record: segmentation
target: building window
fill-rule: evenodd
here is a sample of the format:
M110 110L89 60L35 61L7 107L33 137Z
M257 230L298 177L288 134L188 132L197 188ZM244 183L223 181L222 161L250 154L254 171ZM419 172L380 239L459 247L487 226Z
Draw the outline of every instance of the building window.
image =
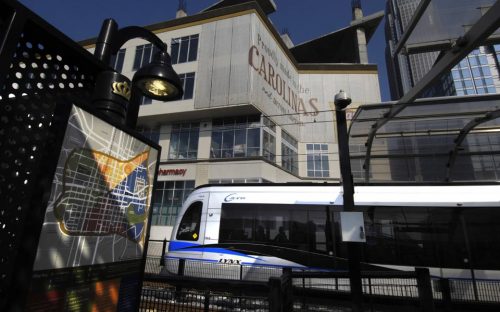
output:
M286 170L295 174L298 175L298 144L297 140L293 138L293 137L283 130L282 131L282 167Z
M261 178L232 178L234 179L229 178L227 179L211 179L209 180L209 184L233 184L240 183L238 184L247 183L273 183L268 180Z
M181 63L196 61L197 57L199 34L177 38L172 39L171 44L171 54L172 64L176 64Z
M182 207L182 204L187 197L194 189L195 181L192 180L188 181L156 181L153 203L152 225L174 225L180 208Z
M255 115L253 116L246 116L234 118L229 118L213 119L213 125L211 143L211 158L227 158L244 157L259 156L260 150L260 115Z
M264 123L263 132L263 157L271 161L271 162L275 162L276 147L275 132L276 127L275 123L270 120L269 118L265 117L263 117L263 125Z
M150 128L151 127L143 126L138 126L137 129L138 133L139 132L147 138L156 143L159 143L160 129L160 127L159 126Z
M307 158L307 176L310 177L329 177L329 175L328 146L327 144L306 144Z
M121 73L123 68L124 59L126 50L125 48L121 49L120 49L116 55L112 55L110 62L110 64L117 72Z
M151 44L144 44L146 45L141 45L136 47L136 52L134 61L133 66L133 71L137 70L143 66L149 64L152 60L154 55L159 52L159 49L155 46Z
M179 74L179 77L181 81L184 92L182 99L183 100L191 99L193 98L194 88L195 74L196 73L193 72L189 73Z
M196 159L197 155L199 135L199 123L185 123L181 124L176 124L172 125L171 137L170 138L169 159Z

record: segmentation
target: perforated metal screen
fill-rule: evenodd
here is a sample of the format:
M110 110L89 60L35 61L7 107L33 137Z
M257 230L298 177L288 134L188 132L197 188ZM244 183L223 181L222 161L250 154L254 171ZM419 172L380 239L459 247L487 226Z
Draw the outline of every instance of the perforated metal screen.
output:
M93 88L95 74L103 68L89 53L54 28L14 1L2 0L0 4L0 39L2 43L0 53L0 256L0 297L2 301L1 310L10 294L15 293L16 285L29 285L29 271L17 270L21 267L28 267L27 262L36 250L36 242L38 238L37 227L33 220L41 219L45 208L46 192L50 190L51 176L51 166L43 162L55 152L50 150L64 130L59 128L55 110L71 96L82 102L88 102Z

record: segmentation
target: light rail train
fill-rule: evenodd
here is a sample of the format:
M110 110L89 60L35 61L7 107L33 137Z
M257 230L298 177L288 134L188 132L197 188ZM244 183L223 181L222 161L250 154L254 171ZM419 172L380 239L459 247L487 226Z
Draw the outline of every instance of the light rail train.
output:
M343 208L342 186L333 184L312 184L275 184L207 185L198 187L187 198L179 214L168 249L167 258L197 260L204 263L215 262L233 264L347 271L347 245L342 242L339 215ZM473 185L355 186L355 211L363 212L366 238L366 243L360 243L362 270L381 269L412 270L416 267L428 267L434 277L469 278L474 274L476 279L500 279L500 185Z

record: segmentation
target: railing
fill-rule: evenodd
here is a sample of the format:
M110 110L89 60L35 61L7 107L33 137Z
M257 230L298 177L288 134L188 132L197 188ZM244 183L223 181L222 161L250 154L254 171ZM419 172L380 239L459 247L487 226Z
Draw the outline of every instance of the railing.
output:
M452 300L459 301L469 301L492 302L496 302L500 303L500 281L496 280L476 280L477 299L474 290L474 286L472 280L460 279L448 279L449 286L450 296ZM445 283L445 279L441 282Z
M180 291L174 287L169 286L162 283L146 283L143 287L140 307L140 311L233 311L237 310L244 311L268 311L269 302L267 297L238 296L230 293L216 293L209 291Z
M164 281L163 289L144 288L143 297L150 302L159 302L161 296L172 298L172 290L176 295L185 292L187 297L192 296L189 289L198 288L195 293L204 298L204 310L208 299L210 310L214 307L212 298L226 298L232 302L245 302L243 294L247 295L252 288L255 301L267 303L271 312L293 307L293 311L322 309L333 310L333 306L339 311L349 311L350 289L348 272L315 272L304 270L289 270L277 267L229 264L180 259L165 259L158 255L151 255L147 258L145 280ZM408 312L413 310L432 311L434 305L446 311L452 311L458 307L475 310L500 311L500 281L484 280L475 279L475 287L472 280L431 278L427 270L418 270L409 272L394 271L388 272L362 272L363 297L372 310L387 311L386 304L396 305ZM183 298L178 296L161 302L165 306L165 301L171 300L177 304L176 298ZM258 304L254 310L265 311ZM162 241L158 241L156 247L161 248ZM330 298L325 303L321 298L320 297ZM202 299L193 299L196 303ZM285 298L293 298L291 301Z

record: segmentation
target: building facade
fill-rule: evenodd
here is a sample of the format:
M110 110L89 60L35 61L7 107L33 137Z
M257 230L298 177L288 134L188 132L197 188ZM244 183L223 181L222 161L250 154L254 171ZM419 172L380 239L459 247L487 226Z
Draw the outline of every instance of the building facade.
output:
M143 99L139 114L138 126L140 131L161 145L162 150L154 201L151 239L170 238L171 229L183 200L196 186L209 183L243 183L321 181L338 181L340 176L333 107L334 95L342 89L350 94L353 101L348 114L352 114L358 105L380 102L377 65L348 62L319 62L313 46L340 34L335 32L304 44L289 48L267 17L277 7L269 0L231 5L223 1L195 15L176 14L179 18L147 27L168 45L174 68L183 82L184 94L182 100L167 102ZM113 60L113 66L127 76L132 77L136 69L152 59L155 49L146 42L138 39L127 42ZM374 31L381 17L375 20L367 18L368 37ZM352 37L351 41L356 42L356 28L349 27L341 33ZM322 54L339 56L335 44ZM90 41L81 43L91 51L94 44ZM300 63L294 53L295 48L300 49ZM303 52L311 49L309 57Z

